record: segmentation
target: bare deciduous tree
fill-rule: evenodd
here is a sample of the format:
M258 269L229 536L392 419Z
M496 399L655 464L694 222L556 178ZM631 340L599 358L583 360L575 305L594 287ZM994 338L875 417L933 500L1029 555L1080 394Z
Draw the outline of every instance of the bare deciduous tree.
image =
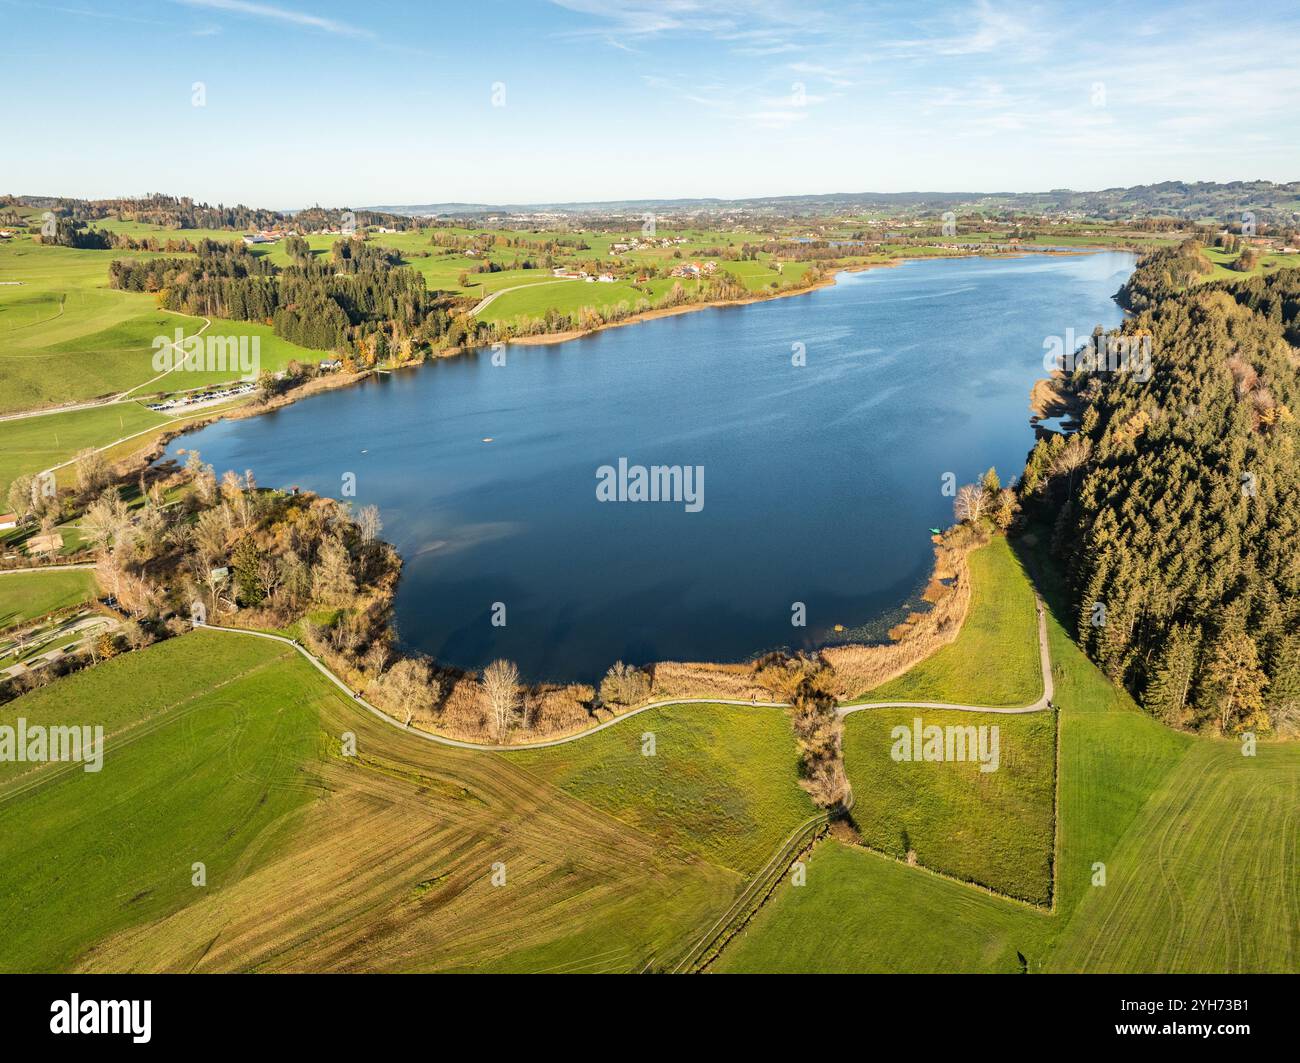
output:
M79 452L75 460L76 489L82 498L98 494L111 480L110 471L102 453L94 448L86 448Z
M385 705L400 714L400 718L408 724L417 715L428 716L437 704L442 692L442 682L434 676L427 661L410 658L404 658L392 666L376 683L380 698Z
M16 478L11 482L8 492L8 505L20 521L24 519L34 510L34 497L35 493L33 476L23 475Z
M131 524L130 514L116 489L108 489L86 511L82 520L88 538L103 551L112 551Z
M248 528L253 521L255 505L253 490L247 486L247 481L232 470L228 470L223 476L220 487L220 493L227 506L235 524L240 528Z
M649 695L650 685L649 678L644 671L618 661L609 670L600 687L601 700L605 702L630 706L643 700Z
M368 543L376 538L383 527L378 508L372 504L363 507L357 512L356 520L362 540Z
M313 576L313 595L324 604L344 604L356 593L356 582L352 573L351 560L345 545L337 536L331 535L322 542Z
M960 488L954 503L954 514L956 519L961 522L975 522L983 515L986 501L986 494L981 486L973 484L969 484Z
M499 659L484 668L481 678L481 687L488 702L491 718L498 740L503 741L518 714L519 696L519 674L515 663Z

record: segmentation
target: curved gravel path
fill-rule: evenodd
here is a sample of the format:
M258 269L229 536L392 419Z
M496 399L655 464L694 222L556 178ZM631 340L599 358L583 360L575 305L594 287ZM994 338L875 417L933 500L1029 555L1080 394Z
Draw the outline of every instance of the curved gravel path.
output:
M649 703L580 732L550 740L507 745L467 742L409 727L370 703L350 688L322 662L294 639L272 633L210 625L203 625L209 630L262 638L291 646L355 703L385 722L422 739L454 748L494 752L545 748L567 744L597 733L647 711L671 705L692 704L716 704L770 708L787 708L789 703L717 698L675 698ZM941 702L882 701L841 705L838 710L840 717L868 709L891 708L916 708L943 709L981 713L1022 714L1049 709L1054 692L1044 606L1040 597L1036 601L1043 693L1034 703L1019 707L1003 707Z

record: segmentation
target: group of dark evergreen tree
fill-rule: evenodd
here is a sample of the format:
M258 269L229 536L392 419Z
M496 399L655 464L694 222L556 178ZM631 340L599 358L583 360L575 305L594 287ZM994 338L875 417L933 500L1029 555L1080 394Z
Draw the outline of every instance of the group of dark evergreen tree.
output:
M1026 511L1054 520L1052 547L1068 576L1081 644L1108 675L1129 687L1150 712L1174 726L1233 733L1300 733L1300 426L1295 419L1300 408L1300 269L1233 283L1187 285L1199 273L1200 247L1189 244L1146 256L1119 298L1139 311L1118 330L1131 339L1150 337L1152 366L1149 380L1137 373L1076 370L1067 383L1082 408L1078 433L1041 440L1031 454L1020 488Z
M40 232L37 238L41 244L82 249L101 250L109 249L112 245L110 234L100 229L88 227L84 222L65 217L60 217L54 220L53 232Z
M149 196L85 200L62 197L1 197L0 205L9 202L49 209L59 216L82 222L111 218L181 230L201 229L242 231L267 229L285 225L290 217L283 212L240 205L231 206L200 203L189 197L154 194ZM346 211L342 209L313 206L293 214L293 222L305 231L339 230L348 219L359 227L380 226L398 231L419 228L418 220L408 216L370 210Z
M242 245L202 239L196 246L197 258L114 261L110 267L110 285L115 288L158 293L163 307L190 315L271 323L277 335L302 346L331 351L372 364L391 356L410 358L437 346L476 342L481 337L453 313L451 301L427 289L422 273L402 265L400 253L355 239L338 239L328 255L314 256L304 239L289 236L284 246L293 263L280 269Z
M55 214L77 221L90 222L105 218L113 218L176 229L230 229L234 230L263 229L284 222L285 216L281 212L239 205L230 207L197 203L189 197L155 194L147 196L85 200L63 197L4 197L16 203L52 210Z

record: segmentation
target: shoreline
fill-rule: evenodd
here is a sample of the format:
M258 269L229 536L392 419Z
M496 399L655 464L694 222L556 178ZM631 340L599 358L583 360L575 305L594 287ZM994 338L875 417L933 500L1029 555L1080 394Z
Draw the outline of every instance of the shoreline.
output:
M349 374L335 373L313 379L264 403L255 401L172 427L164 426L147 446L115 463L125 476L136 472L163 459L170 444L185 435L224 420L242 420L273 412L318 394L348 387L397 368L417 368L424 364L425 359L383 369L376 367ZM596 328L547 334L507 341L520 346L546 346L592 335L601 330L713 308L753 304L812 292L837 285L840 273L857 273L879 268L893 268L905 262L936 259L1019 258L1033 254L1068 255L1087 254L1091 251L1011 252L1001 251L990 255L968 254L902 258L842 267L807 286L738 300L713 301L654 309L618 322L606 323ZM891 661L886 671L892 676L904 671L939 648L929 645L918 654L915 642L916 628L939 619L935 606L954 590L937 583L941 574L963 566L941 564L945 535L933 537L937 550L926 585L916 602L900 604L906 618L881 642L830 643L817 648L817 652L846 653L874 651L903 659ZM719 680L727 673L744 670L750 662L697 661L693 662L656 661L649 664L652 675L662 669L670 673L678 668L690 673L693 681ZM960 628L968 601L964 601L949 618L939 644L952 639ZM438 352L435 358L451 357L469 352L465 347ZM755 697L756 691L746 690L745 694ZM573 682L560 682L559 686L571 686Z
M838 276L843 273L860 273L882 268L889 269L908 262L953 261L977 258L1002 259L1020 258L1038 255L1045 257L1070 257L1113 250L1103 247L1090 247L1077 250L1023 251L1000 250L986 254L975 252L964 254L905 256L878 262L841 265L815 284L767 293L757 293L747 298L732 300L717 300L651 309L616 322L607 322L592 328L511 338L504 342L513 346L547 346L593 336L603 331L701 310L752 305L810 293L836 285Z
M837 698L856 698L913 667L956 638L964 624L970 603L971 588L965 555L987 543L987 536L975 535L973 543L959 524L932 538L936 548L928 580L919 602L902 604L907 616L881 641L829 643L815 650L826 657L837 676ZM755 704L771 695L758 685L751 661L655 661L641 667L650 674L651 698L678 700L685 697L713 700L736 698ZM114 463L127 474L159 461L173 440L223 419L243 419L278 410L315 394L347 387L390 371L376 367L349 374L337 373L313 378L265 403L253 402L172 427L164 426L148 446ZM814 291L837 284L839 273L891 267L912 259L901 259L844 267L805 287L741 300L688 304L650 312L600 327L612 327L714 307L761 302ZM551 692L585 701L591 688L575 681L554 680L526 684L539 699ZM432 719L415 719L408 725L429 735L462 740L474 737ZM634 706L604 706L591 713L598 727L636 710ZM522 345L555 343L595 333L599 329L522 338ZM448 702L473 675L453 666ZM1025 253L1000 253L993 255L924 256L930 258L1027 257ZM464 348L438 353L440 358L466 352ZM421 360L392 368L406 368L423 364ZM565 729L547 738L562 738L569 732ZM1030 398L1041 401L1049 396L1038 393ZM1087 252L1051 252L1045 254L1087 254ZM579 733L592 725L587 720Z
M431 361L461 356L475 349L461 346L438 351L421 360L363 370L351 374L333 373L326 377L318 377L265 403L251 402L214 412L211 416L195 420L175 429L159 426L160 435L147 446L118 460L114 465L133 471L158 459L170 442L189 432L196 431L222 420L241 420L276 411L324 392L354 386L371 377L398 370L417 369ZM924 256L842 267L816 284L738 300L691 303L669 308L657 308L618 322L605 323L595 328L516 338L506 341L509 346L547 346L593 335L604 330L702 310L760 303L786 297L802 295L834 285L840 272L862 272L877 268L892 268L903 262L927 260L932 258L955 259L986 257L1020 257L1003 253L995 255Z
M513 338L504 342L512 346L548 346L595 335L602 331L703 310L752 305L811 293L835 285L840 273L859 273L881 268L894 268L904 263L922 261L951 261L975 258L1020 258L1035 254L1057 257L1089 254L1112 250L1103 247L1064 251L999 251L988 254L977 253L945 255L904 256L886 261L842 266L815 284L771 293L761 293L739 300L717 300L649 310L617 322L604 323L593 328ZM322 392L352 386L368 378L392 371L418 368L430 361L460 356L476 349L461 346L434 352L425 358L395 365L378 366L350 374L334 373L327 377L318 377L263 404L252 402L215 412L212 417L194 421L175 431L159 426L163 434L149 447L120 459L115 464L135 463L141 455L190 431L195 431L221 420L238 420L276 411Z
M810 293L836 284L839 273L857 273L879 268L892 268L904 262L923 260L919 258L900 258L883 262L859 264L841 267L814 284L767 293L758 293L742 299L685 303L677 306L653 308L617 322L607 322L593 328L517 337L506 341L508 345L527 346L546 346L592 336L606 330L684 314L701 310L752 305ZM944 258L995 257L974 255L955 255L951 256L923 256L927 258Z

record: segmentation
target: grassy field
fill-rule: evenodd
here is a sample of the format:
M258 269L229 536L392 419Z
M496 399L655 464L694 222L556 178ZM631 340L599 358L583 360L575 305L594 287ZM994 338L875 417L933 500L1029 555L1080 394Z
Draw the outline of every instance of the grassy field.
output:
M45 615L53 611L90 600L97 594L97 585L93 570L65 570L44 572L38 571L8 573L0 576L0 629L11 627Z
M1255 758L1243 757L1236 744L1175 733L1144 714L1086 659L1053 615L1048 624L1060 718L1059 841L1056 909L1050 916L835 840L821 845L811 859L806 887L785 885L715 965L719 971L1017 971L1023 954L1029 971L1294 971L1300 959L1300 867L1296 859L1300 748L1293 744L1262 744ZM1098 879L1098 864L1105 864L1105 886Z
M749 876L764 864L793 829L817 811L797 783L797 757L789 722L781 710L720 705L690 704L657 708L577 742L549 748L503 755L588 803L658 837L662 837L717 864ZM642 756L642 735L655 735L655 756Z
M1022 565L1004 537L996 537L987 545L969 555L972 584L972 600L969 615L957 639L899 678L874 688L857 701L944 701L973 705L1016 706L1031 704L1042 694L1042 679L1037 646L1036 615L1033 592Z
M19 475L35 473L70 459L85 447L102 447L119 439L153 427L169 424L171 419L136 403L128 402L90 409L0 422L0 492L7 492L9 484Z
M1018 716L926 710L861 710L845 719L844 762L856 798L852 816L866 845L903 859L912 850L921 865L1042 906L1050 903L1052 878L1055 719L1047 712ZM982 772L978 763L900 762L893 760L891 729L899 724L910 728L914 717L921 717L923 725L999 727L999 762L996 771Z
M697 290L700 282L686 278L655 278L640 284L619 280L612 283L569 281L542 286L533 283L524 289L503 294L482 311L481 318L489 322L505 322L523 318L542 318L549 308L565 314L575 314L585 306L605 310L623 302L632 310L641 299L655 306L678 282L688 294ZM737 262L719 261L719 267L733 273L754 293L773 293L772 281L780 288L795 287L807 268L807 263L788 263L780 274L771 270L765 262ZM500 289L486 288L485 292Z
M203 321L154 309L144 309L104 329L86 332L65 340L7 352L0 362L7 385L0 412L13 412L48 405L84 401L115 394L157 375L151 364L153 356L152 340L159 335L171 337L179 326L187 336L200 330Z
M711 969L720 973L858 972L907 973L1014 972L1018 969L1017 951L1037 959L1050 917L854 846L830 839L818 845L807 863L807 884L797 888L786 881L751 924L728 947Z
M311 703L299 696L291 675L276 667L284 654L252 644L227 647L223 669L204 668L197 643L169 645L152 655L135 655L30 694L4 709L7 724L19 713L31 724L103 724L106 736L103 772L84 772L80 765L46 765L0 789L0 837L5 838L0 873L6 924L12 929L0 947L0 966L7 971L66 967L89 946L135 924L166 915L202 894L190 882L193 860L207 863L208 890L219 892L271 851L278 822L312 798L313 784L298 768L316 746ZM3 779L30 765L5 763ZM203 670L209 683L199 687L189 671ZM168 682L173 670L184 682Z
M643 298L653 304L673 288L674 280L659 278L634 287L630 282L620 281L610 283L567 281L544 285L532 285L520 290L508 292L493 301L480 315L483 320L491 322L509 321L518 318L541 318L549 308L565 314L575 314L585 306L601 309L615 306L624 301L632 309ZM682 280L683 287L693 291L695 282Z
M902 859L912 850L919 865L1040 905L1050 904L1052 887L1055 719L1049 714L1014 715L907 709L866 709L846 717L844 741L845 766L857 800L852 814L865 845ZM973 601L959 637L900 677L869 692L861 700L940 701L981 705L1025 705L1043 693L1033 590L1022 563L1005 538L999 536L969 556ZM904 762L892 759L892 728L911 725L915 717L925 725L999 727L999 764L996 771L982 772L978 763Z
M85 774L78 765L52 765L19 774L27 765L5 764L0 775L0 912L16 930L0 940L0 970L639 970L668 963L734 898L742 877L674 844L670 827L657 834L606 813L506 758L437 747L361 713L299 657L281 645L200 631L105 663L5 705L0 720L101 723L109 736L102 772ZM339 756L343 732L356 734L357 757ZM191 886L192 862L207 864L207 886ZM491 884L495 863L506 866L505 885Z
M0 357L0 415L125 393L141 400L164 390L190 390L237 378L239 371L183 370L156 380L153 340L159 335L173 337L178 327L188 337L205 328L204 320L160 310L153 296L108 289L108 264L115 258L150 257L147 253L111 250L83 250L42 246L25 239L0 243ZM132 402L109 407L0 422L0 499L16 475L36 472L68 460L86 446L102 447L148 428L168 423L168 419ZM320 353L282 340L265 324L212 319L205 335L257 339L259 368L277 372L294 359L310 363L319 359Z
M1057 944L1052 966L1057 970L1170 972L1253 971L1292 973L1300 969L1300 855L1296 820L1300 802L1300 760L1293 746L1261 745L1255 758L1243 757L1239 743L1198 740L1162 779L1137 820L1107 856L1107 887L1090 890Z
M0 242L0 343L0 371L7 386L0 393L0 413L89 399L126 390L158 375L152 367L154 337L161 335L172 337L178 327L190 336L203 326L203 319L161 311L154 295L115 290L108 287L108 270L112 260L159 257L154 253L117 250L85 250L39 245L27 239ZM213 335L260 337L262 367L276 371L292 358L311 359L320 355L280 339L265 325L214 319L209 330ZM188 388L231 378L231 374L187 372L175 375ZM197 237L201 234L151 229L153 235ZM236 233L209 233L209 237L239 239ZM142 228L122 223L126 229Z
M796 785L789 725L779 710L691 705L655 710L564 747L490 755L438 747L363 714L286 646L201 631L117 658L18 699L0 710L0 722L101 723L109 735L102 773L85 773L76 765L0 764L0 912L12 929L0 942L0 970L641 970L668 966L731 901L749 873L811 809ZM1246 759L1234 744L1176 734L1146 716L1095 670L1053 618L1049 623L1060 712L1060 829L1057 904L1052 915L836 839L814 849L805 886L784 885L716 963L717 970L1018 971L1063 970L1290 970L1300 961L1295 825L1300 749L1268 744ZM991 783L958 773L907 778L872 754L890 718L869 709L848 721L847 756L863 836L896 853L904 830L923 861L960 873L963 859L1007 890L1042 873L1051 716L1002 717L1001 764ZM194 860L207 864L207 886L190 885ZM357 757L340 757L340 737L356 734ZM655 757L642 757L642 734L655 734ZM506 867L505 885L490 881L496 864ZM1106 864L1106 885L1094 885L1097 863Z
M1197 277L1197 283L1204 283L1212 281L1235 281L1248 277L1269 274L1284 268L1300 268L1300 254L1261 253L1255 267L1245 272L1230 267L1239 259L1239 252L1226 252L1217 248L1207 247L1203 250L1204 256L1215 266L1212 271Z

